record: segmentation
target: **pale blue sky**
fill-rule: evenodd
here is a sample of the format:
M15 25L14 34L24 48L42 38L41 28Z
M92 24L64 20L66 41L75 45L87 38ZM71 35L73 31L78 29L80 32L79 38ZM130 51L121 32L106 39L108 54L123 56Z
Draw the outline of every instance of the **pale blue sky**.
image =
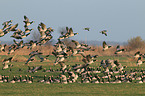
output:
M25 15L31 20L35 21L34 25L30 25L30 28L37 30L37 27L40 22L42 22L48 26L46 27L51 27L55 30L53 34L54 38L52 39L57 39L59 36L58 32L59 28L68 26L73 28L74 32L80 33L76 36L71 39L84 40L85 40L85 36L87 36L87 40L110 41L119 41L123 42L133 37L140 36L141 36L144 41L145 39L145 0L0 0L0 28L2 28L2 23L5 21L9 20L13 20L13 24L19 23L19 28L23 30L24 23L23 22L24 18L22 17ZM107 37L99 33L100 31L105 29L108 30L108 35ZM90 31L88 32L82 29L86 27L90 27ZM3 39L4 39L9 36L8 35L2 38Z

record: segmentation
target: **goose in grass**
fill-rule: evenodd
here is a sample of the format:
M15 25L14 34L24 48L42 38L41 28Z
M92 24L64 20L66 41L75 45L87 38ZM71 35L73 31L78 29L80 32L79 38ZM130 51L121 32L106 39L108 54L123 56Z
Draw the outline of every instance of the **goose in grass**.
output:
M106 34L107 30L102 30L104 31L99 32L105 35L106 36L107 36L107 32Z
M104 40L103 42L103 51L104 51L110 48L111 47L113 47L111 45L107 45L107 44Z
M76 74L72 71L68 72L68 73L73 82L76 82L77 78L78 80L78 75Z
M22 79L22 82L26 82L28 80L28 76L26 74L24 79Z
M64 84L68 84L66 75L62 75L64 74L60 75L61 83Z
M1 76L0 83L3 83L4 81L4 76Z
M27 16L24 15L24 21L23 22L25 23L24 27L27 27L33 23L35 22L33 21L30 22Z
M139 58L142 54L141 55L140 51L138 51L134 54L134 58Z
M27 81L25 82L30 84L33 83L33 77L31 76L29 76Z
M19 75L19 80L18 78L16 82L22 82L22 75Z
M85 30L90 31L90 29L91 28L87 27L82 30Z
M144 83L143 80L143 76L140 77L140 78L136 80L136 83Z
M16 76L13 76L13 78L10 82L9 80L9 83L15 83L16 81Z
M47 77L48 76L44 75L43 79L38 81L38 82L42 83L48 80L46 79Z
M50 84L50 81L46 79L47 77L48 76L44 75L43 80L37 81L42 83L43 82L46 84Z
M122 49L121 50L120 45L117 45L116 49L115 54L119 54L125 51L126 51L126 49Z

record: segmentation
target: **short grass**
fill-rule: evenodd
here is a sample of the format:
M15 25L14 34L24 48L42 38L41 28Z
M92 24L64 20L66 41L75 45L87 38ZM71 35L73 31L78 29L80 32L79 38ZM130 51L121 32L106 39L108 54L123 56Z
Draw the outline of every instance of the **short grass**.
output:
M13 57L13 62L10 63L14 65L11 71L8 69L4 70L0 70L0 75L10 76L10 80L14 75L17 76L21 75L23 76L27 75L29 76L33 76L34 78L34 83L30 84L22 83L17 83L13 84L9 83L0 83L0 95L3 96L7 95L12 96L37 96L93 96L108 95L112 96L121 95L132 96L139 95L145 95L145 84L140 84L132 83L128 84L124 83L118 84L90 84L92 83L86 84L73 83L71 84L49 84L39 83L36 81L43 79L44 74L45 75L49 76L54 75L54 77L60 74L61 73L55 72L42 72L42 70L39 71L33 74L34 73L31 73L27 72L28 66L25 65L25 60L21 59L23 58L27 58L26 59L30 56L24 55L18 55ZM119 60L122 65L126 65L128 70L131 68L137 68L136 63L136 59L135 61L132 57L112 56L101 56L99 57L98 57L96 62L89 66L95 67L99 66L102 59L108 59ZM30 63L30 66L38 66L42 65L43 67L44 68L49 69L50 67L55 70L56 69L61 67L59 65L53 66L53 61L54 63L55 57L50 55L49 60L43 62L39 62L39 59L36 57L35 61ZM68 57L65 64L70 65L78 64L82 64L83 63L81 60L82 57L78 56L73 56L75 57ZM7 58L12 56L14 55L5 56L7 55L1 55L0 57L0 61L1 61L5 58ZM141 65L140 68L145 68L145 65ZM2 62L0 62L0 68L2 68ZM21 70L23 71L19 71L19 68L23 69ZM15 60L18 60L16 63Z

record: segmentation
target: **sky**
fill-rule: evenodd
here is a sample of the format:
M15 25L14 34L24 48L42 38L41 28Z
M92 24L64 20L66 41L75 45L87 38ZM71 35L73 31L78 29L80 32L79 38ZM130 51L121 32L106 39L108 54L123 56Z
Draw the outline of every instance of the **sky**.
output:
M74 33L80 33L70 39L81 40L87 40L108 41L125 42L130 39L137 36L141 36L142 39L145 40L145 8L144 3L145 5L145 0L0 0L0 29L2 29L2 23L9 20L13 20L13 24L19 23L18 28L24 30L24 24L23 22L25 14L28 17L30 21L34 21L34 23L28 27L33 29L38 32L37 27L40 22L43 22L47 27L51 27L55 30L52 35L53 35L53 39L58 39L59 35L60 36L59 32L61 28L65 28L66 26L74 28L73 29ZM7 33L9 34L5 36L0 38L0 40L11 40L9 37L11 33ZM109 35L107 36L103 35L99 32L103 30L108 30L107 34ZM86 27L90 27L90 31L86 31L82 29Z

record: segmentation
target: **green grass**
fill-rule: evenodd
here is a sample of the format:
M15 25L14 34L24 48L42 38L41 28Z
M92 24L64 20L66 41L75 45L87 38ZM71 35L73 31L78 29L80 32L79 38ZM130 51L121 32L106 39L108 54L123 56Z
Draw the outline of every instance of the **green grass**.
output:
M71 84L50 84L38 83L37 80L39 80L43 79L44 74L45 75L49 76L54 75L54 77L60 74L61 73L51 72L52 73L46 72L42 72L42 70L39 71L33 74L34 73L28 73L27 70L28 69L24 62L18 61L20 62L11 62L11 64L15 65L12 67L12 71L10 73L9 69L4 70L0 70L0 75L10 76L10 80L14 75L17 76L21 75L23 76L27 75L30 76L30 75L34 77L34 83L30 84L24 83L17 83L13 84L9 83L0 83L0 96L7 96L5 95L14 96L58 96L96 96L105 95L114 96L118 95L122 96L123 95L127 96L138 95L144 95L145 93L145 84L138 84L134 83L126 84L128 83L114 84L90 84L92 83L86 84L73 83ZM98 57L96 62L90 66L96 67L100 65L100 61L103 59L116 59L120 61L122 65L126 65L128 66L127 69L134 68L136 68L136 60L130 59L132 57L116 57L105 56L101 57ZM53 61L54 63L55 58L54 56L50 56L48 61L43 62L39 62L39 58L38 60L37 56L35 61L30 63L30 66L38 66L42 65L43 67L44 68L49 69L50 67L53 69L60 68L60 66L59 65L53 66ZM81 57L75 57L70 57L67 59L65 60L67 61L66 63L67 65L82 64ZM14 61L15 59L19 60L20 57L23 57L27 58L30 56L24 56L15 56ZM0 61L5 58L10 56L1 55L0 57ZM145 65L141 65L140 68L145 68ZM18 70L20 67L22 70L20 73ZM0 64L0 68L2 68L2 64Z

